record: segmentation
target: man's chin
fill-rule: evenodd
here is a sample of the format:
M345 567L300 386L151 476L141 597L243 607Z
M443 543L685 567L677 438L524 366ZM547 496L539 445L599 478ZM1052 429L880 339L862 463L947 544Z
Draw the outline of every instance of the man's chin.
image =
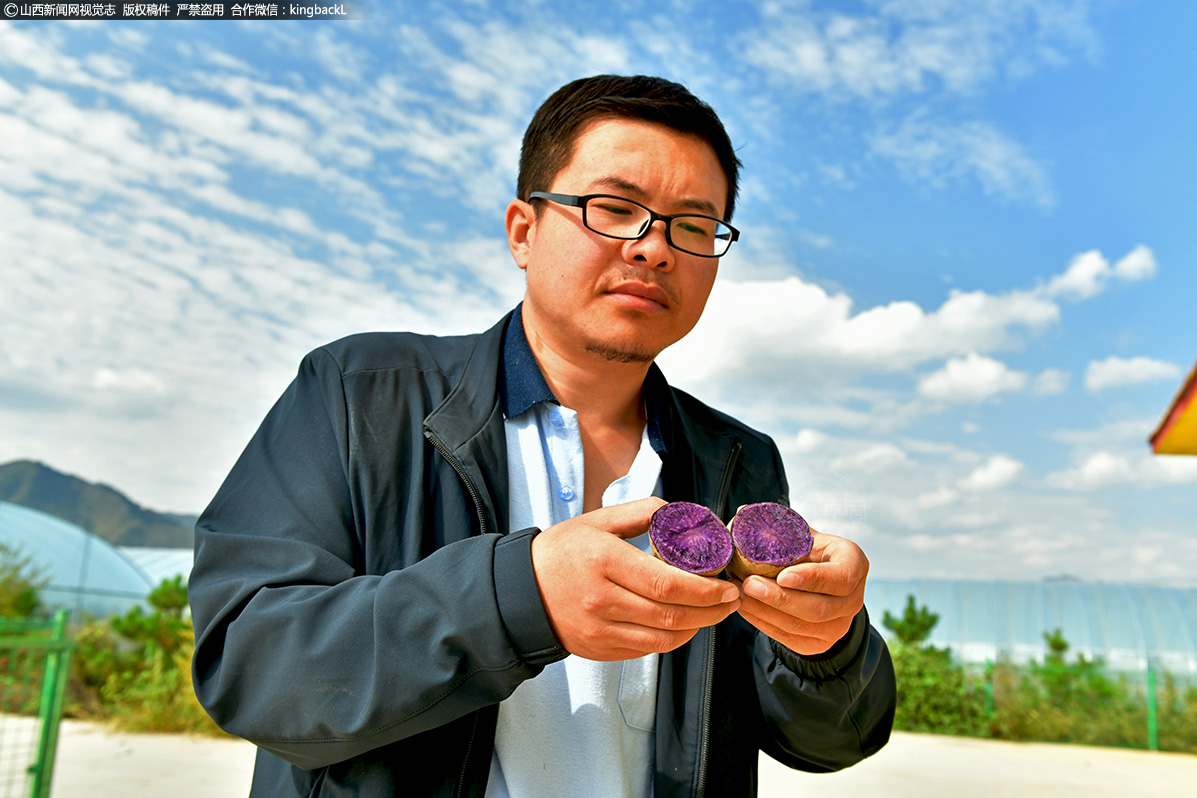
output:
M635 346L615 344L596 341L590 341L585 344L585 351L609 362L632 364L637 363L651 363L656 357L659 352Z

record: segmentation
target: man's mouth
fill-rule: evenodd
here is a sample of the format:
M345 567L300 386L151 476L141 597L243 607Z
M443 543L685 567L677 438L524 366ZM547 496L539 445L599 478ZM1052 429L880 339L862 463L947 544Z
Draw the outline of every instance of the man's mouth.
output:
M658 285L645 283L637 281L625 281L612 286L607 293L637 298L667 309L672 305L672 297L667 291Z

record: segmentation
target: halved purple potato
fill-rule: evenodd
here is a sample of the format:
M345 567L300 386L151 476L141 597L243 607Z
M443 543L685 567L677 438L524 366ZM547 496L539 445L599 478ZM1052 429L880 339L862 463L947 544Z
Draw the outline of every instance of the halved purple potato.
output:
M795 511L781 504L770 502L763 502L741 506L729 525L735 550L728 568L729 572L740 581L753 574L774 578L786 567L802 561L809 555L813 545L813 537L806 521Z
M712 511L701 505L688 502L672 502L662 506L652 516L648 531L652 553L665 562L692 573L711 576L721 573L733 556L732 538L727 528Z

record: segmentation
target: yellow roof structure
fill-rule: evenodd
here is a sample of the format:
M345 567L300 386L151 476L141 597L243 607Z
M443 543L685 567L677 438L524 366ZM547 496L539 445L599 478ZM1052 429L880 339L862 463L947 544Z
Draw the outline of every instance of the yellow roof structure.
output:
M1173 403L1150 440L1153 449L1156 454L1180 454L1197 455L1197 377L1197 365L1195 365Z

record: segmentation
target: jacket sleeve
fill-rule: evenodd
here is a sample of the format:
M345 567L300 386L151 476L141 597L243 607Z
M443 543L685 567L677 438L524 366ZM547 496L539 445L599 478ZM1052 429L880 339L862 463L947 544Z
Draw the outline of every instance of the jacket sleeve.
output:
M891 735L896 701L896 686L892 662L884 640L870 624L866 609L860 610L846 636L827 653L817 658L800 656L761 633L757 634L753 656L758 698L762 712L773 730L772 738L766 737L761 749L787 766L811 772L835 771L854 764L882 749Z
M844 637L823 654L814 657L798 655L763 633L757 632L752 656L759 703L770 733L762 736L762 750L790 767L813 772L835 771L852 765L880 750L890 738L896 705L896 680L891 657L883 637L870 624L867 609L861 608ZM773 460L780 479L782 498L788 500L783 467L779 452L773 445Z
M504 536L456 530L450 543L398 570L367 574L357 481L365 479L349 443L347 402L339 368L332 355L318 351L306 358L297 377L266 418L196 526L196 560L189 585L196 642L192 676L199 701L220 726L307 770L324 766L445 724L503 699L550 661L564 655L549 627L531 569L530 529ZM423 485L400 490L407 502L422 502ZM414 550L427 545L397 534L397 544ZM422 445L418 417L410 439Z

